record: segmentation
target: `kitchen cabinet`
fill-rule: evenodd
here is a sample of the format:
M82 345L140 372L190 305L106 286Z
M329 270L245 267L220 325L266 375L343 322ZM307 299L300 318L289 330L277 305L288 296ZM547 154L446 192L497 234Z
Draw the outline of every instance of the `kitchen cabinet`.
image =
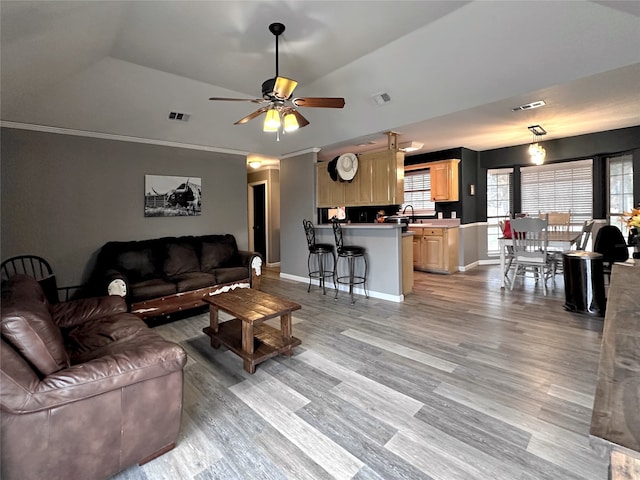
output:
M413 235L407 235L403 234L402 241L402 293L405 295L412 292L414 282L413 273L414 268L413 265L413 249L412 244L414 237Z
M431 186L431 191L432 201L437 202L459 201L458 170L458 166L459 160L453 159L451 160L441 161L429 163Z
M363 154L358 156L358 170L352 182L334 182L328 174L326 161L317 164L316 178L317 182L317 204L319 208L325 207L348 206L372 206L396 204L402 204L404 200L404 153L396 150L388 150L380 152Z
M328 207L335 207L345 205L345 182L335 181L332 180L328 172L326 162L321 162L316 165L317 208Z
M428 227L423 228L411 227L410 231L414 232L413 245L414 258L413 259L414 269L440 273L453 273L458 271L458 259L459 227L450 228Z

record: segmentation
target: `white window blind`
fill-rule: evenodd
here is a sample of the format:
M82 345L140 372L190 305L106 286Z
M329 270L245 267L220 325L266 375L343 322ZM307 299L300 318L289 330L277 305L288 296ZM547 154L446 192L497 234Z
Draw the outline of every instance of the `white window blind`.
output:
M407 205L412 205L416 214L433 214L435 211L435 203L431 201L430 171L428 169L424 170L411 171L405 172L404 185L404 198L403 209Z
M573 225L581 225L584 221L593 218L593 194L592 159L521 168L521 200L522 212L532 215L536 215L540 212L563 211L571 210L571 221Z

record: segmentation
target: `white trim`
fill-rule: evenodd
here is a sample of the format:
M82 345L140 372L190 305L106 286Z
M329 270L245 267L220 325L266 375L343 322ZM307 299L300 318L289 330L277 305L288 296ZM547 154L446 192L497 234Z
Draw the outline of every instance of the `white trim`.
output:
M320 152L321 149L317 147L312 147L307 149L282 155L278 158L280 159L284 159L298 156L303 154L310 153L316 153Z
M404 295L392 295L384 293L368 290L369 297L385 300L393 302L399 303L404 301ZM309 277L302 277L295 275L280 272L280 277L286 279L302 283L309 283ZM363 288L354 287L354 293L360 295L364 296L365 293ZM340 291L348 292L348 286L340 286ZM314 285L318 285L317 280L313 279L311 283ZM332 287L330 290L334 290Z
M0 127L37 131L60 134L103 139L157 145L189 149L246 156L252 152L200 145L190 144L138 137L81 130L70 129L61 127L50 126L0 120ZM280 160L297 156L308 153L318 153L321 149L318 147L311 147L307 149L274 157ZM273 167L275 170L279 167Z
M0 121L0 126L8 128L12 128L60 134L120 141L149 144L190 149L247 156L250 152L219 148L201 145L187 144L178 142L174 142L115 134L111 134L80 130L69 129L43 125L28 124L8 121Z
M465 272L477 267L481 264L480 263L479 261L476 261L468 265L458 267L460 272Z

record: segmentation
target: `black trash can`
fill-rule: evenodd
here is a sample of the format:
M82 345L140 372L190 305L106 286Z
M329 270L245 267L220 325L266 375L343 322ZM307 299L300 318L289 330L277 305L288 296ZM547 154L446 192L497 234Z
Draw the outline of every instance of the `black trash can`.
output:
M567 310L591 315L604 316L606 305L603 266L603 255L599 253L583 251L568 251L563 253L563 265L566 301L564 307Z

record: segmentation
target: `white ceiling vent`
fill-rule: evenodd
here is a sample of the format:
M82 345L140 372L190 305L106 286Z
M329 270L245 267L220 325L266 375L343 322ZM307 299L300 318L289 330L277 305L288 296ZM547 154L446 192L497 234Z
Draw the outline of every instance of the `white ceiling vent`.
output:
M380 106L385 104L391 101L390 95L386 92L383 92L372 95L371 99L374 104Z
M546 105L546 103L542 100L538 101L536 101L528 104L519 106L511 109L515 112L518 111L533 109L541 107Z
M187 122L190 118L190 114L172 111L169 115L168 117L170 120L174 120Z

